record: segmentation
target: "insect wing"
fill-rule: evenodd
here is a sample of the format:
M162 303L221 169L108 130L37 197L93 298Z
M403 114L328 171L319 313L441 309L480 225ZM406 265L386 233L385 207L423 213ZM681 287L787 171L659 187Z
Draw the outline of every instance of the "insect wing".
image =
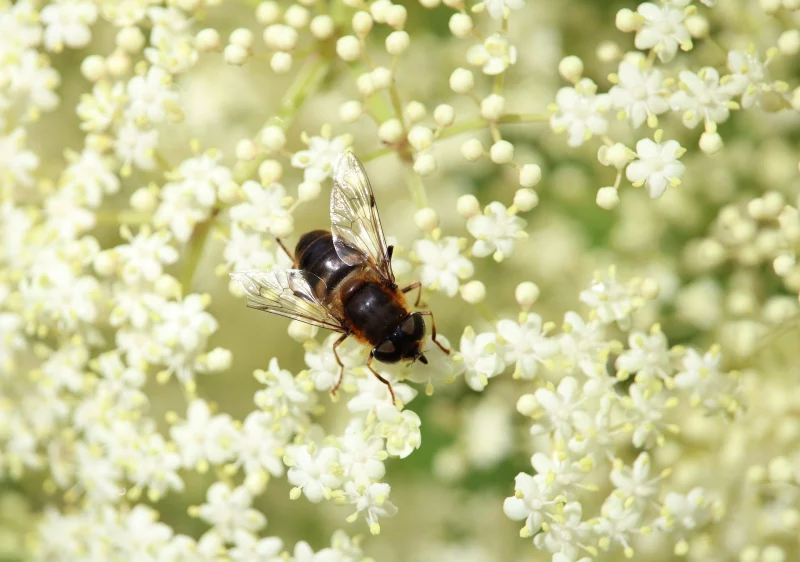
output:
M330 311L318 298L316 294L325 294L325 283L314 274L301 270L286 270L271 272L255 271L232 273L231 277L242 285L247 295L247 307L269 312L320 327L340 332L346 331L342 321L332 315Z
M340 259L349 265L355 265L369 260L387 281L394 284L394 276L387 251L387 246L373 192L363 166L352 152L346 152L339 156L334 169L334 185L331 197L331 217L334 246Z

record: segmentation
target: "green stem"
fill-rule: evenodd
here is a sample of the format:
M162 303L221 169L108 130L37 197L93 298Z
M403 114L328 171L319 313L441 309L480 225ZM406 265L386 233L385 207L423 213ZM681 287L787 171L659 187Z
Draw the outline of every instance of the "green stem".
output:
M152 214L126 209L128 210L119 210L101 209L95 215L97 226L119 226L124 224L133 225L141 225L149 223L152 219Z
M181 283L185 295L191 293L191 288L195 274L201 260L205 246L206 241L212 229L213 223L216 217L220 212L222 208L214 208L208 219L196 225L189 243L188 250L187 263L186 267L181 276Z

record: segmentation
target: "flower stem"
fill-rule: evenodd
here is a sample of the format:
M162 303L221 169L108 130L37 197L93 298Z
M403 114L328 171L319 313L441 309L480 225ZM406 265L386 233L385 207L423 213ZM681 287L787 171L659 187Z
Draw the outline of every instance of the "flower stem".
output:
M191 288L195 274L201 260L206 241L212 229L213 223L216 217L220 212L222 208L214 208L209 218L195 226L188 248L187 264L181 276L181 283L185 295L191 293Z

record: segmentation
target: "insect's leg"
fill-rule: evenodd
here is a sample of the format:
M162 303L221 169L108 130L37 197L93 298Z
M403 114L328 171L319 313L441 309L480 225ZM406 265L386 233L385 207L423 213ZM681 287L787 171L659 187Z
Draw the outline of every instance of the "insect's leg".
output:
M396 401L394 392L391 383L379 374L371 365L374 357L371 352L370 355L366 363L366 365L375 377L387 386L389 390L391 397L393 405L396 405Z
M444 353L448 355L450 354L450 350L444 347L437 339L437 333L433 313L429 310L425 311L420 311L419 314L422 315L426 315L431 317L432 335L432 340Z
M281 239L276 237L277 242L292 261L294 263L296 263L295 258L293 254L287 247L283 242Z
M334 387L331 392L334 396L335 395L343 380L344 370L344 365L341 360L339 356L337 351L337 347L345 341L350 334L348 333L343 333L336 341L333 345L333 351L336 361L340 368L340 373L337 381Z
M394 246L392 245L388 245L386 253L386 258L390 263L393 255Z
M417 281L412 283L406 287L401 289L402 292L405 293L409 292L414 289L418 289L418 294L414 306L418 308L421 298L421 293L422 287L421 282Z

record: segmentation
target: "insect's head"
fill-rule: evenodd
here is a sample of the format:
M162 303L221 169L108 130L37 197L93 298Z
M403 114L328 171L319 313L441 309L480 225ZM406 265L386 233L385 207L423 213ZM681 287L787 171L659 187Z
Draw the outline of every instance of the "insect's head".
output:
M421 351L421 344L426 332L424 320L419 313L412 313L402 321L391 335L373 349L373 356L379 361L386 363L394 363L404 360L412 359L413 360L419 359L424 363L428 363Z

